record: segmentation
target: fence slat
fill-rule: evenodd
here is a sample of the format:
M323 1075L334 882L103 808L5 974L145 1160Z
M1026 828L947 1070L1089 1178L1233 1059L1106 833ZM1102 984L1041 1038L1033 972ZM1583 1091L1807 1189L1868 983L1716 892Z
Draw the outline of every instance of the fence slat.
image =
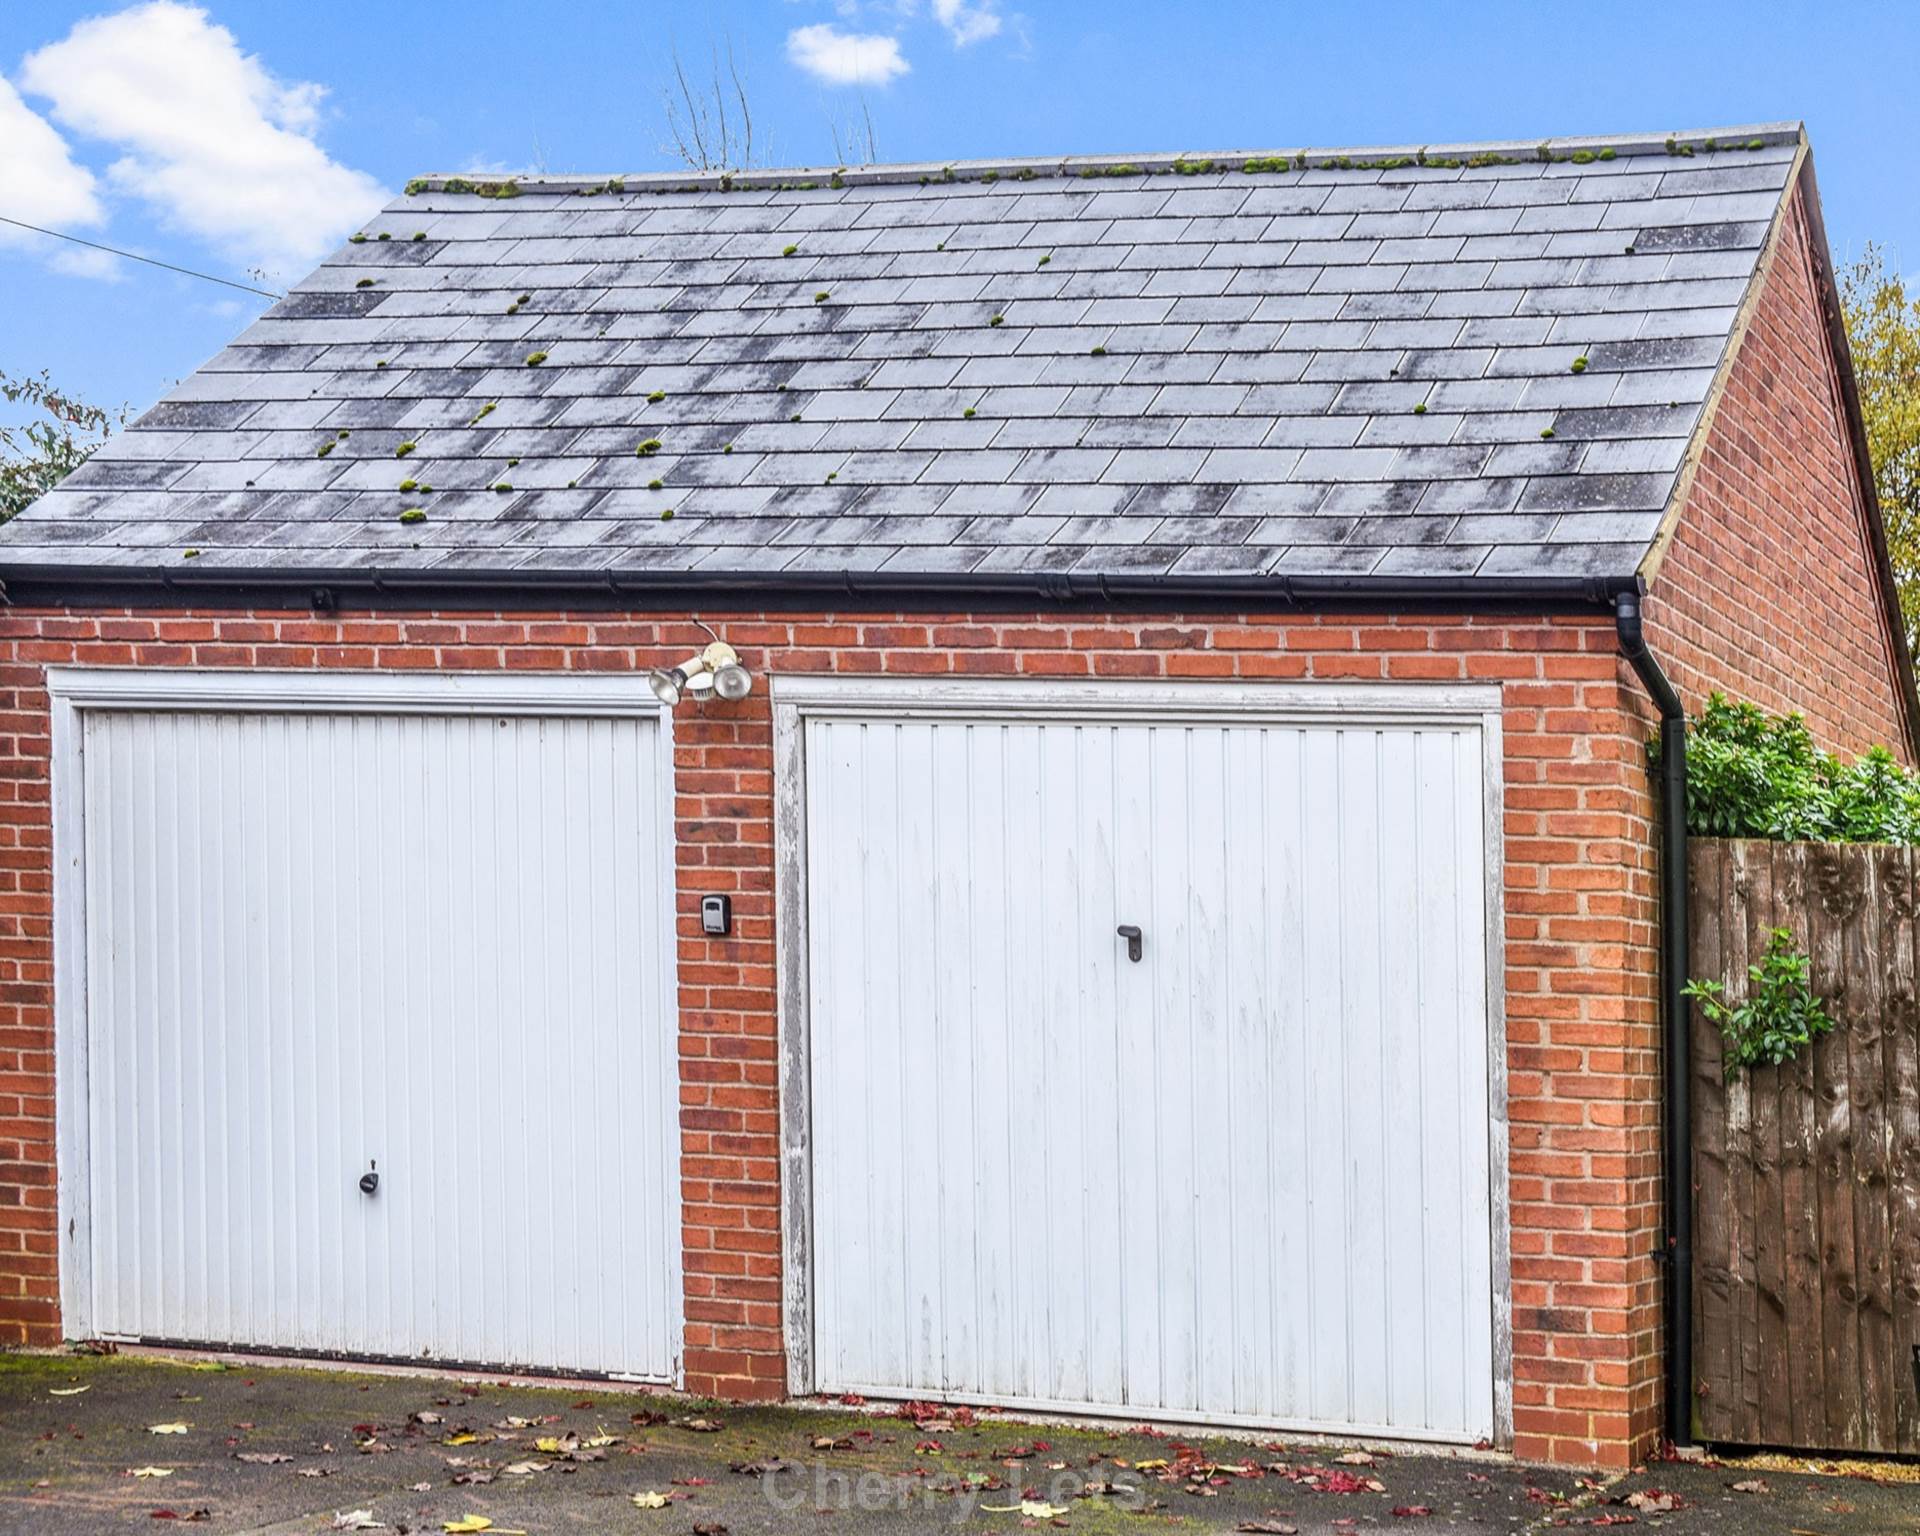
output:
M1695 1312L1696 1426L1703 1439L1823 1450L1920 1451L1920 1406L1913 1352L1920 1343L1920 918L1920 850L1873 846L1744 843L1699 839L1693 845L1688 891L1695 974L1720 979L1735 1005L1748 993L1747 967L1764 956L1772 927L1785 925L1812 960L1811 981L1837 1023L1831 1034L1784 1068L1724 1072L1720 1037L1695 1008L1692 1018L1696 1212Z

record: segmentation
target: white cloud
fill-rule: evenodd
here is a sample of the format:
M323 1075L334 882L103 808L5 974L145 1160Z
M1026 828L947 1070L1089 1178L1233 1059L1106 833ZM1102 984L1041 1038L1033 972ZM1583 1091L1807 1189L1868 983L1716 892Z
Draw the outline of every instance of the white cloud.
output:
M24 222L64 232L101 225L106 217L92 173L74 161L67 143L47 121L32 111L9 82L0 77L0 212ZM59 270L99 277L112 275L118 264L104 253L67 246L10 225L0 224L0 246L27 248L40 252Z
M52 101L54 119L74 132L111 143L124 152L106 171L112 188L147 200L167 223L206 241L236 260L281 277L309 266L386 200L374 179L333 161L313 140L325 87L310 82L280 82L202 9L172 0L152 0L111 15L79 22L65 38L26 57L20 78L28 91Z
M964 0L932 0L932 9L937 20L950 34L956 46L965 46L997 35L1002 29L1002 19L997 10L997 0L981 0L976 4L969 4Z
M833 85L884 85L911 69L901 52L897 39L883 34L843 33L830 24L821 23L794 29L787 38L787 52L792 63L822 82Z

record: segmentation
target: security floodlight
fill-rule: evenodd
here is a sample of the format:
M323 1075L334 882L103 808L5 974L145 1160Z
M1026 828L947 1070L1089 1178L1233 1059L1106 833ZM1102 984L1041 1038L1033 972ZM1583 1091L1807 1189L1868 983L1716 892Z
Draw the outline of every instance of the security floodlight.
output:
M649 686L657 698L669 707L675 706L688 694L716 693L722 699L732 701L746 697L751 690L752 677L732 647L722 640L716 639L702 651L671 668L656 668L649 672Z

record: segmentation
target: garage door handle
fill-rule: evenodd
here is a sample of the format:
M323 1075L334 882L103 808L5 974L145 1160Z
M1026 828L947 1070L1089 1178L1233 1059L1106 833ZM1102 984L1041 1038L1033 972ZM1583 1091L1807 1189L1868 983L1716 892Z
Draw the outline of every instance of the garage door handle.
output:
M1116 934L1127 941L1127 953L1130 961L1139 962L1142 958L1142 945L1143 937L1142 930L1138 925L1124 924L1117 927Z
M358 1182L359 1188L363 1194L371 1196L376 1192L379 1184L379 1176L376 1170L370 1165L369 1171L361 1175Z

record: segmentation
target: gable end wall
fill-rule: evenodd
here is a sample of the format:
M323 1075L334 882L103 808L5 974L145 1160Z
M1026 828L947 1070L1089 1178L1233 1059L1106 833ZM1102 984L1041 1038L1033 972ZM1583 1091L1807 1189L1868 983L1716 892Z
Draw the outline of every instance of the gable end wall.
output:
M1810 184L1802 179L1786 210L1773 259L1733 363L1669 548L1648 592L1649 639L1693 713L1714 689L1778 712L1800 711L1823 746L1851 754L1881 742L1913 761L1900 679L1868 529L1866 504L1848 434L1839 372L1822 311L1816 263L1821 253L1805 203Z

